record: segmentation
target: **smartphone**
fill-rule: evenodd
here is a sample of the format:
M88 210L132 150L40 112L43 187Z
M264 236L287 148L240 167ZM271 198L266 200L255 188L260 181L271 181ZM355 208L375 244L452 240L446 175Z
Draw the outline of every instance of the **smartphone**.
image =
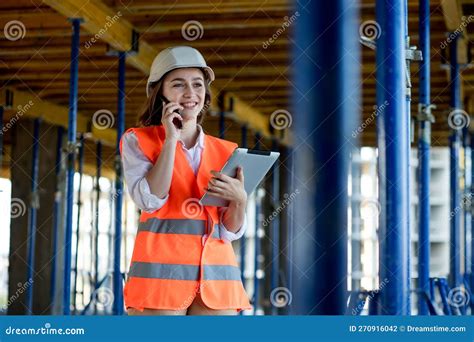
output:
M179 119L175 117L172 121L174 125L175 125L177 129L182 129L182 121ZM162 99L160 100L164 101L166 105L167 104L170 102L165 96L161 95L158 96ZM176 108L173 112L178 114L181 115L181 112L177 109Z

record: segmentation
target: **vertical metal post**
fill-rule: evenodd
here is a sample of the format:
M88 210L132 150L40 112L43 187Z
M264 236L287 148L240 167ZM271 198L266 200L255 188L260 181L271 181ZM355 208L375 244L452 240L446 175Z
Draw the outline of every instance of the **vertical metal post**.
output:
M120 140L124 131L125 123L125 72L126 52L119 52L118 89L117 129L117 137L115 163L116 174L115 187L116 202L115 209L115 230L114 253L114 263L113 286L114 295L113 314L116 315L123 315L123 310L122 276L120 267L121 261L121 255L122 225L122 207L123 185L123 176L119 148Z
M83 174L84 152L84 134L80 134L79 157L78 164L79 181L77 195L77 211L76 228L77 226L76 235L76 239L75 254L73 268L74 272L73 295L72 302L74 310L74 313L77 313L76 301L77 293L78 271L78 258L79 252L80 230L80 221L82 204L81 195L82 184Z
M52 248L51 271L50 289L51 307L54 307L56 288L56 281L57 265L56 258L58 241L58 234L59 224L61 216L59 210L62 199L62 194L60 188L59 179L61 171L62 159L62 146L64 133L64 129L62 126L58 126L57 133L56 160L55 170L56 182L55 197L53 207L53 228L52 237L53 241Z
M292 262L299 267L293 269L291 313L307 315L343 315L346 311L348 260L347 256L348 206L348 183L351 134L355 128L360 100L360 71L358 67L360 56L357 2L345 0L315 1L297 5L300 15L296 23L295 47L293 51L296 60L295 85L306 96L300 99L295 92L293 99L296 145L295 151L297 188L301 191L295 199L294 232Z
M362 267L361 262L362 244L360 238L355 238L361 236L361 217L360 213L361 201L361 166L360 161L361 157L360 152L360 147L358 146L352 148L351 163L351 184L352 188L351 205L351 216L352 220L351 227L351 250L352 272L351 291L358 291L361 287L361 283ZM359 276L354 277L355 273Z
M101 190L100 187L100 182L102 162L102 143L99 141L97 141L96 146L96 183L95 187L96 193L95 204L94 227L94 284L94 289L98 290L99 278L99 240L99 223L100 209L99 207ZM97 315L97 299L94 302L94 311Z
M466 126L463 130L463 140L464 162L464 187L463 198L464 196L463 204L464 202L463 208L464 218L463 222L464 226L463 233L464 257L464 276L467 276L470 272L470 252L471 254L470 245L470 239L471 221L471 209L469 204L472 200L471 185L472 180L471 177L471 148L470 141L471 137L469 131Z
M286 248L282 248L286 251L287 255L286 264L286 286L289 292L289 293L293 293L293 263L294 255L293 251L294 229L294 224L295 220L294 213L294 200L288 206L287 214L287 218L286 222L288 231L287 234ZM294 149L291 147L286 147L286 158L288 166L287 169L287 179L286 192L289 193L295 191L295 166ZM291 311L291 307L287 306L286 310L286 314L289 314Z
M244 232L244 234L240 239L240 261L241 277L244 288L246 287L246 282L245 271L246 265L245 261L246 255L246 246L247 242L246 238L246 234ZM243 148L247 148L247 125L243 124L241 128L241 147ZM240 311L240 315L243 315L244 311Z
M76 140L77 122L78 84L78 72L80 33L80 25L81 19L75 18L71 19L73 30L71 45L70 84L69 103L68 130L68 146L67 150L68 154L66 180L66 216L65 239L65 260L64 281L63 304L63 311L64 315L70 315L71 279L71 252L72 230L73 209L74 189L74 168Z
M27 266L27 282L32 283L27 288L26 296L27 300L26 314L31 316L33 305L34 279L35 259L36 226L37 218L37 210L39 207L38 186L39 152L39 135L41 119L34 119L33 149L32 151L31 192L30 205L29 209L28 224L28 243Z
M407 257L406 280L406 286L408 290L405 305L404 315L410 315L411 311L411 240L410 236L412 231L410 227L411 223L410 196L411 192L410 175L410 167L406 168L406 177L408 181L406 195L406 201L408 204L407 223L406 240ZM406 74L406 118L408 121L408 132L409 142L406 147L406 161L407 165L410 165L411 151L411 78L410 59L405 56ZM404 26L405 40L405 47L406 51L410 51L410 41L408 25L408 0L404 0L404 14L405 22Z
M406 65L404 11L404 0L377 0L376 11L376 21L380 24L381 34L377 42L376 58L377 66L377 107L385 106L378 116L379 178L379 193L381 213L379 217L380 283L385 281L386 285L380 293L380 302L381 314L390 315L404 315L408 313L409 293L408 254L409 206L408 197L409 181L407 177L409 171L408 154L410 140L409 131L410 123L407 114L405 93L406 85Z
M429 229L430 225L430 157L431 131L431 123L433 119L431 114L430 91L430 0L420 0L419 7L419 20L420 48L422 52L423 58L420 64L419 73L419 112L418 157L419 161L418 172L418 176L419 180L418 185L418 216L419 218L418 225L418 315L426 315L429 313L427 303L421 292L430 293L430 233Z
M256 204L255 211L255 232L254 241L255 245L254 274L254 290L253 294L254 300L254 309L253 313L255 316L258 308L259 300L259 279L257 275L257 271L259 270L260 264L259 260L260 254L260 238L258 234L260 226L260 217L261 205L259 197L259 186L255 191L255 200ZM258 150L260 149L261 134L258 131L255 135L255 149Z
M471 195L471 201L470 199L471 207L467 210L471 210L471 225L470 230L471 234L470 239L471 246L470 247L470 280L469 284L470 284L471 293L474 293L474 216L472 212L474 205L474 200L473 196L474 192L474 139L471 135L471 157L470 155L471 161L471 189L470 187ZM471 310L471 314L474 314L474 300L470 301Z
M280 265L279 261L280 247L280 222L279 215L276 215L271 222L271 260L271 289L273 290L279 287L279 279ZM272 211L275 211L280 204L280 166L278 161L272 168L272 174L271 178L272 184L272 195L271 199L272 207ZM272 144L272 151L278 151L278 141L273 137ZM274 315L278 314L278 308L274 305L272 305L271 310L272 314Z
M452 288L457 287L461 284L460 269L460 257L459 253L460 243L460 226L461 222L459 182L459 161L460 139L460 130L453 127L450 137L450 214L451 218L450 241L450 284ZM450 85L451 107L453 111L461 109L460 76L460 72L457 55L458 37L454 34L455 38L451 42L449 46L450 52L450 69L451 81Z
M245 234L241 237L240 242L240 259L241 275L244 287L246 282L245 275L245 267L246 245L246 239ZM241 129L241 134L242 138L241 143L242 148L247 148L247 126L248 125L244 124Z
M225 133L225 115L224 108L221 108L220 112L219 113L219 138L224 139Z

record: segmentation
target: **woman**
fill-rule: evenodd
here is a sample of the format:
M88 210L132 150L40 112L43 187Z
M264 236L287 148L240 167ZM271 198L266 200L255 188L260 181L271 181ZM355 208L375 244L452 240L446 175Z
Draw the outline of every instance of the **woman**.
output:
M245 211L247 196L243 185L244 179L243 170L239 169L235 178L218 173L238 144L204 134L201 124L211 101L210 84L214 79L214 73L199 52L192 47L180 46L166 49L159 53L153 62L147 84L147 101L139 118L140 127L128 129L121 140L121 150L125 179L132 198L142 210L127 282L124 291L125 305L129 315L234 315L241 310L251 308L248 298L243 287L231 241L239 238L246 232ZM202 206L198 201L206 191L229 201L228 207L219 207Z

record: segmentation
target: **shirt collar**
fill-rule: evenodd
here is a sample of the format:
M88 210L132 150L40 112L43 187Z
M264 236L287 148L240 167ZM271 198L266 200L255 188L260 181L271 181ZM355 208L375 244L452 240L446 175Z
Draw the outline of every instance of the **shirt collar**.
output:
M190 147L186 147L182 139L179 140L185 148L190 149L194 147L197 147L204 148L204 132L202 126L199 124L197 124L197 128L199 132L199 134L195 145Z

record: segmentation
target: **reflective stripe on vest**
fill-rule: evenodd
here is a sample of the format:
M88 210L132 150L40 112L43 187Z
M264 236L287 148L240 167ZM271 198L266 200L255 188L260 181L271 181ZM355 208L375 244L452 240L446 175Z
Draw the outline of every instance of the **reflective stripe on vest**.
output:
M135 277L161 279L184 280L199 280L199 265L171 264L154 263L140 262L133 262L130 268L129 277ZM204 280L241 280L241 272L239 267L227 265L204 265Z
M205 234L206 228L206 221L202 220L182 219L167 219L151 218L144 222L140 222L138 230L141 231L146 231L154 233L169 234L182 234L201 235ZM214 229L212 237L220 240L219 227L216 223Z

